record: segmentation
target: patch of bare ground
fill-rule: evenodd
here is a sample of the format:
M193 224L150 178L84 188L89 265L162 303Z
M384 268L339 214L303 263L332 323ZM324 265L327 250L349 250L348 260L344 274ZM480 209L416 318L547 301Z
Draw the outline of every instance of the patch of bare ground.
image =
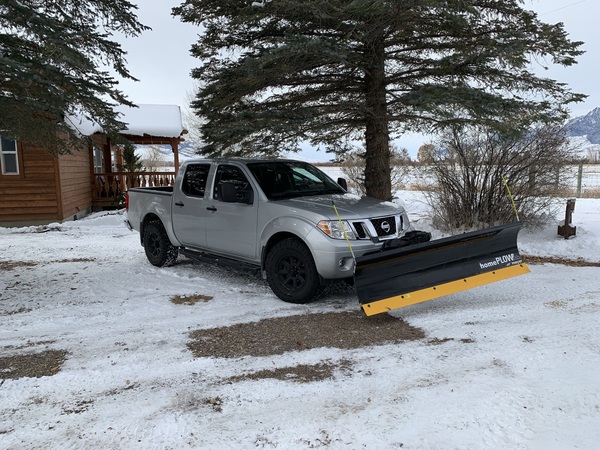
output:
M574 259L570 259L554 257L544 257L538 256L522 255L524 262L528 264L557 264L576 267L600 267L600 262L588 261L581 258Z
M10 316L22 313L27 313L32 311L32 309L24 307L20 307L22 308L14 309L16 310L4 311L0 312L0 316Z
M71 258L69 259L65 259L45 262L25 261L6 261L0 262L0 270L4 270L8 271L13 270L19 268L29 267L33 267L42 264L62 263L79 262L93 262L97 260L94 258Z
M5 350L17 350L39 346L52 344L56 342L55 340L37 341L29 341L28 339L28 341L22 344L18 345L13 345L3 346L2 349Z
M61 263L80 262L95 262L97 258L68 258L70 259L65 259L53 261L48 262L50 263Z
M240 375L228 378L226 382L234 383L247 380L274 379L305 383L332 379L337 371L350 372L354 362L344 359L337 362L321 362L313 365L307 364L301 364L296 366L262 370L255 372Z
M442 338L444 339L436 338L432 338L427 341L427 344L432 345L439 345L447 342L458 340L457 339L452 338ZM462 339L458 339L459 342L464 343L474 343L475 341L471 338L460 338Z
M66 359L67 352L63 350L49 350L38 353L0 357L0 379L16 379L24 377L29 377L34 378L54 375L59 372Z
M265 319L257 322L237 324L232 326L199 330L191 332L188 347L195 357L215 357L228 358L244 356L267 356L281 354L292 351L298 351L324 347L350 349L422 339L426 336L424 331L409 324L402 319L386 315L367 317L360 311L300 315Z
M3 270L8 271L13 270L17 268L28 267L32 267L38 265L38 263L36 262L14 261L2 261L4 262L0 262L0 270Z
M213 299L214 297L200 294L193 294L191 295L183 295L185 296L176 295L171 297L170 301L175 304L189 305L193 305L199 302L207 302Z
M73 405L67 406L63 406L62 411L62 415L76 414L80 414L86 412L93 404L93 400L80 400Z

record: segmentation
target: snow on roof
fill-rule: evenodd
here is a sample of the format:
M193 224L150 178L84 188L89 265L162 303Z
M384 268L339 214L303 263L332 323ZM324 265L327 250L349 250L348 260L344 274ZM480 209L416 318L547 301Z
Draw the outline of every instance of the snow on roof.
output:
M124 106L120 106L116 109L121 115L119 119L127 124L127 128L121 133L139 136L147 135L167 137L180 137L184 130L182 122L180 107L176 105L162 105L144 104L134 108Z
M115 107L115 111L119 114L119 120L125 123L128 126L120 133L138 136L142 136L147 135L174 138L180 137L184 131L182 120L180 107L176 105L141 104L136 107L132 107L121 105ZM89 120L82 115L69 117L69 119L74 128L79 131L82 135L89 136L97 132L103 132L102 127L98 124Z

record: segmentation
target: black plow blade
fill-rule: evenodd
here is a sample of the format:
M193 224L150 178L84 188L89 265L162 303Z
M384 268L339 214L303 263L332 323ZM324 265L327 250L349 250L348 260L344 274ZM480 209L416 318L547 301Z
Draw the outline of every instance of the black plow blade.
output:
M357 258L354 283L362 309L368 316L385 312L527 273L530 269L523 263L517 247L517 236L521 226L519 221L511 224L499 226L399 248L370 253Z

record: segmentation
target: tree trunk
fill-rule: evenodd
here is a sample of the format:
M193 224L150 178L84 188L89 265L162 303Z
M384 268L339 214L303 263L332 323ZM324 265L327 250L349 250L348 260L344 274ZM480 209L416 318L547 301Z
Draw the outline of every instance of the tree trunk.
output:
M365 185L366 195L372 197L388 201L392 199L391 186L391 178L389 138L386 92L385 67L385 50L383 37L378 37L364 47L371 61L371 65L365 70L365 100L366 104L365 129Z

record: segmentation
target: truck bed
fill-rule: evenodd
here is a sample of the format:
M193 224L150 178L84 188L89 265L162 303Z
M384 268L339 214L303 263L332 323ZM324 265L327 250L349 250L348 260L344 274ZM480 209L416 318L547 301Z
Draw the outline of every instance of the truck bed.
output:
M156 191L166 193L173 193L173 186L155 186L151 187L146 187L132 188L127 191L147 192L151 192Z

